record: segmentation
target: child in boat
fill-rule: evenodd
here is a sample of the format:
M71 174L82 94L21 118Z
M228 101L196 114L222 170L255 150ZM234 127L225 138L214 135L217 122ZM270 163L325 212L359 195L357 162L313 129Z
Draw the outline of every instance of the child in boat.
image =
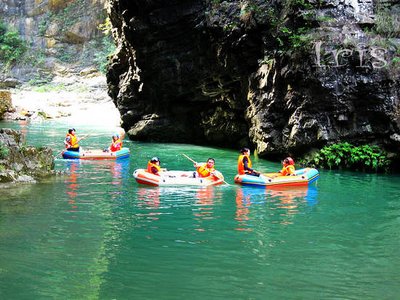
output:
M250 153L251 153L249 148L242 148L240 151L241 154L239 155L238 160L238 174L242 175L247 174L247 175L260 176L260 173L253 169L252 168L252 163L250 157Z
M109 151L114 152L121 150L122 146L122 142L120 138L119 134L114 134L112 137L112 142L109 148Z
M288 176L293 175L294 177L295 173L294 160L290 157L288 157L284 159L282 163L283 167L279 172L282 176Z
M165 170L160 167L160 161L158 157L154 157L148 162L147 167L147 172L152 173L152 174L160 176L160 173Z
M115 152L121 150L122 146L122 142L120 138L119 134L113 134L112 137L112 141L111 145L107 148L104 149L103 152Z

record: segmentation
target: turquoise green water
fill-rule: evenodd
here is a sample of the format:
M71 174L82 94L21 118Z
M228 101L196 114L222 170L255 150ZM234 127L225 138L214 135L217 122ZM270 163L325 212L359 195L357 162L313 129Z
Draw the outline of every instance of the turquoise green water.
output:
M233 180L236 170L237 151L188 145L140 143L125 140L132 153L131 159L118 162L74 161L56 160L56 169L68 170L68 174L33 185L20 185L0 192L0 299L398 299L400 295L400 199L399 195L400 177L343 172L323 171L316 185L308 188L276 191L234 185ZM180 154L186 154L198 161L205 161L210 155L216 159L216 165L231 185L202 188L164 188L141 186L134 181L132 174L135 169L145 167L148 159L155 155L160 157L163 168L191 170L193 165ZM67 127L55 122L30 124L4 123L0 126L21 129L27 134L28 144L52 146L55 154L62 150L62 143ZM113 129L79 126L77 134L94 133L81 145L86 148L105 148L110 142ZM254 164L257 169L270 172L279 169L279 164L255 159Z

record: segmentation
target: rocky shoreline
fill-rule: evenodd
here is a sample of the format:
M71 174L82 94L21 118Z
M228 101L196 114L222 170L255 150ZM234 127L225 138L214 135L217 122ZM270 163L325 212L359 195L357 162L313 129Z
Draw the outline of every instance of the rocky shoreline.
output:
M93 71L92 73L80 75L58 76L54 77L52 81L48 83L40 85L33 85L26 83L14 88L8 90L11 98L11 105L3 115L3 119L9 120L56 119L62 118L75 119L84 118L89 124L95 122L95 120L104 119L118 127L120 118L118 111L107 93L107 87L105 75Z
M114 104L108 95L105 76L95 72L85 74L54 77L50 83L39 85L22 84L17 87L0 91L0 111L4 120L15 120L42 121L56 119L64 120L69 123L78 120L84 120L86 124L95 125L99 122L103 125L107 124L118 128L120 120L120 115ZM21 132L6 128L0 128L0 183L3 187L7 183L34 183L42 178L58 174L54 169L54 157L51 149L46 147L34 147L26 146L24 142L25 138Z
M35 182L41 178L56 174L54 167L54 159L51 148L45 147L36 148L38 147L25 146L24 137L20 131L4 128L0 128L0 183L21 182Z

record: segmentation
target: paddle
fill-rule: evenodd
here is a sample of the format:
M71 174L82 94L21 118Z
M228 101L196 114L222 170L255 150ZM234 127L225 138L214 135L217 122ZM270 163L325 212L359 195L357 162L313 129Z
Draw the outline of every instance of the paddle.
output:
M195 164L197 164L197 162L193 160L193 159L186 155L187 154L182 153L182 155ZM229 185L231 184L227 183L223 178L222 180L225 184ZM214 173L211 174L220 179L222 178L219 177Z
M184 156L189 160L195 164L197 164L197 162L193 160L193 159L186 155L187 154L182 153L183 157Z

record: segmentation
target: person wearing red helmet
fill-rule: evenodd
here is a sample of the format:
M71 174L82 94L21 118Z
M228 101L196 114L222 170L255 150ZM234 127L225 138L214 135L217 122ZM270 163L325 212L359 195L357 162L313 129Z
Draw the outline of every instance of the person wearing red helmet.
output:
M283 176L286 176L295 175L295 173L294 160L290 157L288 157L284 159L282 163L283 164L283 168L278 172Z

